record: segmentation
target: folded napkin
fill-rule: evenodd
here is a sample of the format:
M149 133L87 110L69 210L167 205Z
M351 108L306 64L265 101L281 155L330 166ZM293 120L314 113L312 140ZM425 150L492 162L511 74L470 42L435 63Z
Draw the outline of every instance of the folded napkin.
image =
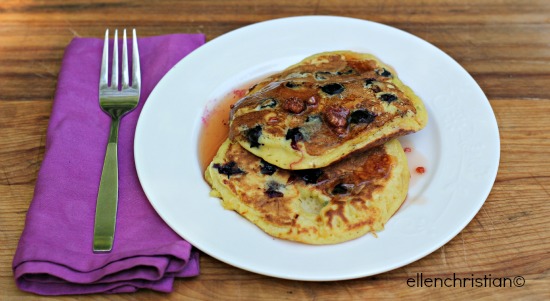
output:
M47 295L133 292L141 288L145 288L163 292L171 292L175 277L186 277L198 275L199 271L198 253L192 246L169 228L156 213L148 201L139 183L134 164L133 149L134 132L140 112L149 94L164 74L186 55L204 43L204 34L176 34L138 39L142 76L141 100L138 107L122 119L119 132L119 202L115 238L112 253L93 254L92 247L96 200L110 126L110 117L99 108L98 89L103 40L90 38L74 38L66 50L59 75L58 84L47 133L46 150L36 184L34 196L27 214L26 223L13 262L13 270L17 286L22 290Z

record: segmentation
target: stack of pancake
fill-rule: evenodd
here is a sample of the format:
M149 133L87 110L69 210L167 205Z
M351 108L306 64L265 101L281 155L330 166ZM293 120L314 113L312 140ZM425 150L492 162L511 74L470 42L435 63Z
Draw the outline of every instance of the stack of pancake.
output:
M229 138L225 141L206 170L205 177L212 188L211 195L221 198L224 208L235 211L274 237L311 244L326 244L339 243L382 230L385 224L406 199L410 176L406 158L402 147L396 138L422 129L427 124L427 112L422 102L413 91L399 80L395 71L372 55L345 51L316 54L256 84L231 109Z

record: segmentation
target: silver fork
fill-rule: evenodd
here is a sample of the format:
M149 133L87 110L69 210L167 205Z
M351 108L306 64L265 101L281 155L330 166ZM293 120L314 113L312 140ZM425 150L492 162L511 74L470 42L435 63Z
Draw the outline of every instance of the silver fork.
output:
M128 58L126 28L123 34L123 43L121 77L121 87L119 91L118 52L118 30L115 30L113 52L111 85L108 85L109 31L107 28L105 36L99 86L99 105L112 118L110 131L97 199L95 218L93 248L93 252L108 252L112 250L115 229L118 200L118 162L117 153L118 131L121 118L136 107L139 101L141 76L136 31L133 29L132 54L132 85L129 84Z

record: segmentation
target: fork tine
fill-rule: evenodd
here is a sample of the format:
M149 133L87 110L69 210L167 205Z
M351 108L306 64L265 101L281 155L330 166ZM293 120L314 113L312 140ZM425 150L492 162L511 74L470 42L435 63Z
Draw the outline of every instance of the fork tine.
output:
M109 30L107 29L105 33L104 45L103 50L101 69L99 87L100 89L108 87L108 60L109 40L108 35L109 37Z
M118 76L119 76L118 71L118 31L119 30L115 29L114 40L113 52L112 67L111 88L114 89L118 90L118 83L119 85Z
M139 92L140 88L141 80L139 51L138 48L137 37L135 27L133 30L132 61L132 88L137 89Z
M122 58L122 64L121 73L122 71L121 79L121 83L122 89L128 88L129 84L128 69L128 63L127 42L127 38L126 29L124 29L123 34L123 42L122 49L123 47Z

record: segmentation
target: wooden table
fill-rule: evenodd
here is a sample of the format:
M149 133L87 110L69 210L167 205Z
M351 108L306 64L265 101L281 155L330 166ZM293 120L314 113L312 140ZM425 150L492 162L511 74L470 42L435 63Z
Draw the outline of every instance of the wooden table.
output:
M92 3L85 1L61 1L3 0L0 6L0 300L37 300L37 296L19 291L14 284L11 263L29 205L45 148L45 135L64 49L73 37L102 36L105 28L138 27L141 36L183 32L206 34L208 40L240 27L263 20L294 15L339 15L371 20L396 27L418 36L437 46L458 61L476 80L489 98L499 124L501 143L500 167L494 187L485 204L471 223L451 241L425 258L393 271L367 278L335 282L304 282L275 279L234 268L203 254L201 259L202 271L199 277L176 281L174 293L168 294L143 291L134 294L56 297L48 300L155 300L159 298L170 300L200 299L205 300L278 300L282 299L327 300L417 298L440 299L507 299L546 300L550 298L550 7L550 1L492 0L479 1L433 0L400 1L396 0L374 1L283 0L273 1L139 1L108 0ZM472 274L478 277L525 277L524 287L410 288L406 281L418 273L431 277L467 277Z

